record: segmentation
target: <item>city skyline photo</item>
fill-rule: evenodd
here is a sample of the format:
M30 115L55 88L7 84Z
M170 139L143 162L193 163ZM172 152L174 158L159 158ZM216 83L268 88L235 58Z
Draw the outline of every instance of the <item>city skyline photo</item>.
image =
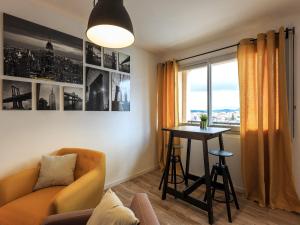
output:
M4 36L4 74L10 76L34 78L70 83L83 84L83 43L82 39L30 22L4 13Z

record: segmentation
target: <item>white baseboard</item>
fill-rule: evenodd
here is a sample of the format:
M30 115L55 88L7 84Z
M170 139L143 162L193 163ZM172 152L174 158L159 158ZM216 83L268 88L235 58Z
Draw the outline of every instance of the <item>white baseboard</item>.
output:
M159 165L155 165L154 167L151 167L138 172L128 177L123 178L113 181L109 183L105 184L105 189L107 189L111 188L120 184L128 181L145 174L153 171L159 168Z

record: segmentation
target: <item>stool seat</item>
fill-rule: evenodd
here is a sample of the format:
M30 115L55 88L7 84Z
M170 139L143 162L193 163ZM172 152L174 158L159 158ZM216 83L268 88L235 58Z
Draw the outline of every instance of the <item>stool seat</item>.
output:
M234 155L232 154L234 153L223 150L209 150L209 154L222 157L230 157Z

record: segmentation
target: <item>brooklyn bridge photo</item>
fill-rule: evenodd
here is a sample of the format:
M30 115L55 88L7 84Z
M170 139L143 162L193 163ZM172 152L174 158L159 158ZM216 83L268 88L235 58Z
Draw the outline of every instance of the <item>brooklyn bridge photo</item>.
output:
M64 110L67 111L82 111L83 109L83 90L82 88L68 87L64 87Z
M31 110L32 108L32 84L29 82L16 81L8 80L3 80L3 110Z
M83 46L82 39L77 38L72 36L43 26L6 14L4 14L4 65L4 74L10 76L42 79L68 83L83 84Z

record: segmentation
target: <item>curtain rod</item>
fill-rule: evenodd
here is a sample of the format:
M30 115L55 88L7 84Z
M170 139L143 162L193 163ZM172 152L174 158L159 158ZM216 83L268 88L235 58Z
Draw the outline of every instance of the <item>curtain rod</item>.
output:
M191 56L184 58L176 60L176 62L184 61L192 58L200 57L200 56L212 53L223 50L230 48L239 46L239 43L237 43L232 45L231 45L217 49L202 53ZM295 27L291 27L293 28L286 28L285 31L287 33L286 38L288 38L288 34L291 30L292 31L294 35L295 33ZM251 39L251 41L255 41L258 39ZM279 34L278 32L275 34Z

